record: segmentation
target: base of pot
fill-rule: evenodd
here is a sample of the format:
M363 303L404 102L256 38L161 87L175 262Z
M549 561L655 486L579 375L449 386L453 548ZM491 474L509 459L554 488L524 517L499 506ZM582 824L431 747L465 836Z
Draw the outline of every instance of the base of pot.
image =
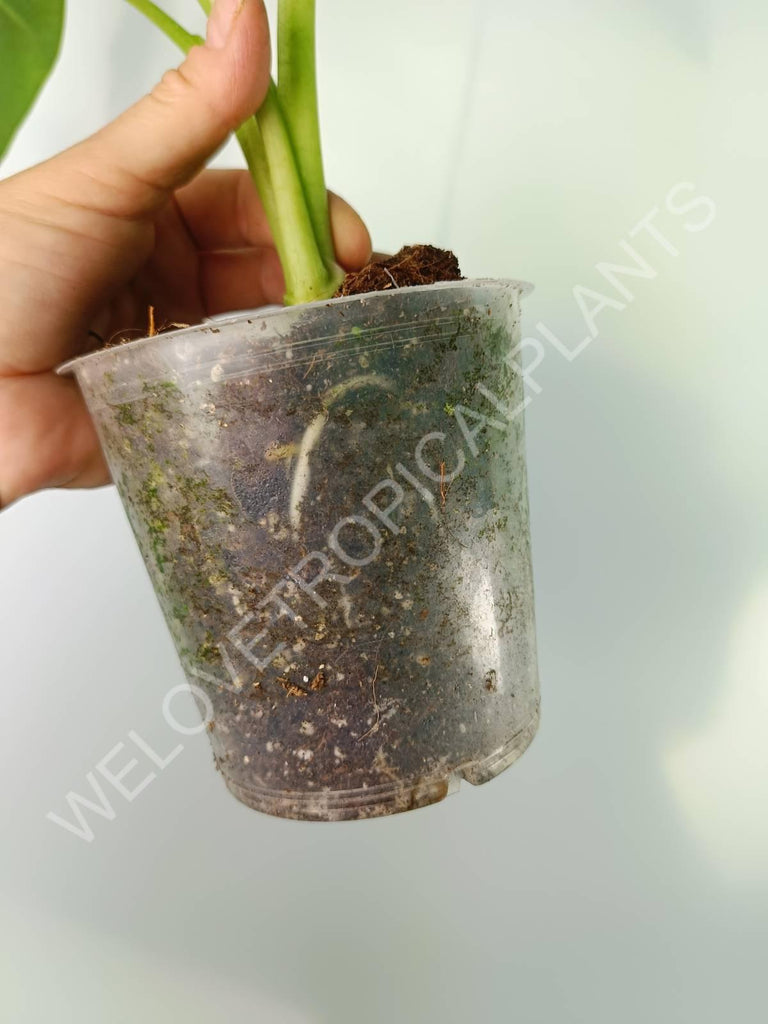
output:
M254 810L274 816L303 821L333 821L360 820L390 815L420 808L439 802L459 790L462 778L474 785L481 785L496 777L521 756L531 743L538 729L540 717L538 710L527 724L505 745L480 762L474 762L458 768L453 773L420 778L410 784L391 784L352 790L306 792L263 790L243 786L224 775L226 786L238 800Z

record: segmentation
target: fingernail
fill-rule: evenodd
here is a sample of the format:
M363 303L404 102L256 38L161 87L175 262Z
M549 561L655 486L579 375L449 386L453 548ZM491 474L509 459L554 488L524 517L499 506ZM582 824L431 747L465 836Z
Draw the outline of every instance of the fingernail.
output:
M216 49L221 49L225 47L230 36L234 25L245 4L246 0L215 0L208 22L206 38L207 45Z

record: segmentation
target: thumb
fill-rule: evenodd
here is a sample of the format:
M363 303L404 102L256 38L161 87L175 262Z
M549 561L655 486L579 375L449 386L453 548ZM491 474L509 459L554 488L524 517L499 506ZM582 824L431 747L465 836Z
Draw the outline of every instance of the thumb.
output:
M166 198L167 192L191 180L232 131L258 110L266 95L270 73L270 45L269 28L263 0L216 0L209 21L205 45L193 47L180 67L166 73L155 89L109 125L71 151L82 168L84 160L98 168L98 179L118 188L122 215L133 216L150 211Z

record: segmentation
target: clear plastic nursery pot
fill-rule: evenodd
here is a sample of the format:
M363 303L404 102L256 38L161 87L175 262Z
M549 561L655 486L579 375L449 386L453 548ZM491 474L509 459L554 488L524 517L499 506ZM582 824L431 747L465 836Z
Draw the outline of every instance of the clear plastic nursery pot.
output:
M528 288L517 282L469 281L378 293L226 320L138 341L78 358L62 369L75 373L92 412L113 474L188 678L205 709L217 766L234 796L255 809L284 817L319 820L367 818L430 804L457 789L461 777L476 785L494 777L521 755L536 733L539 712L523 419L523 382L511 356L519 338L519 301Z

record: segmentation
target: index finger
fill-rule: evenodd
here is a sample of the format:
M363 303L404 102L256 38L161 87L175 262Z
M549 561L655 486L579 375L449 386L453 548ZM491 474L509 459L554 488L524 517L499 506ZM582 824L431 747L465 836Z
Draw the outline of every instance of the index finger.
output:
M217 252L274 246L273 236L262 204L248 170L210 170L202 173L192 183L175 192L177 204L193 239L201 251ZM346 270L356 270L365 265L371 254L371 239L365 224L355 210L336 194L329 192L329 208L337 261Z

